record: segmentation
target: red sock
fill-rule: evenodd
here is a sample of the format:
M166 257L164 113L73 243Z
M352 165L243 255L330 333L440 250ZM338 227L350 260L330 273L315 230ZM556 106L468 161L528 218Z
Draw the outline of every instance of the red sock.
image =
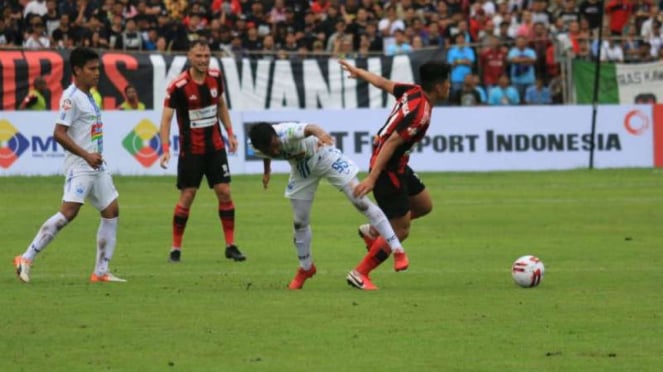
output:
M366 275L371 271L377 267L389 257L391 250L388 244L382 236L379 236L374 242L371 247L369 251L356 268L359 273Z
M173 219L173 240L172 247L180 249L182 245L182 241L187 222L189 215L189 209L181 206L178 203L175 208Z
M234 233L235 211L234 205L232 201L227 202L219 202L218 209L219 217L221 221L222 227L224 233L226 246L234 244Z

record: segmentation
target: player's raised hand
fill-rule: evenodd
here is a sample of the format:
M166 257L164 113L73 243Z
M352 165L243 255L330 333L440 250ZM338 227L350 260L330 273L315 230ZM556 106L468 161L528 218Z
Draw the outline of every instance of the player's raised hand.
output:
M349 79L350 78L356 79L358 76L358 69L354 66L349 63L345 60L340 58L339 62L341 65L343 70L347 72L348 72Z
M160 164L161 168L165 169L169 166L168 165L170 158L170 152L168 151L164 151L160 159Z

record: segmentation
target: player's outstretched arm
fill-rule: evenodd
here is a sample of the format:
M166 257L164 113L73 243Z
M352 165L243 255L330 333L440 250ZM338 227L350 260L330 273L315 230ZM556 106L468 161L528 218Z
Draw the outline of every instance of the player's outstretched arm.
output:
M355 66L346 61L341 59L339 62L344 70L348 72L350 78L358 79L362 79L375 86L391 94L394 92L394 87L396 83L381 76Z
M325 131L320 127L316 125L312 124L307 124L304 130L304 136L306 137L311 136L315 136L318 140L318 145L322 146L327 145L333 145L334 143L333 138Z
M160 160L160 164L163 169L167 168L170 157L169 145L170 131L172 119L174 113L174 109L169 107L164 107L162 112L162 116L160 126L160 138L163 152Z

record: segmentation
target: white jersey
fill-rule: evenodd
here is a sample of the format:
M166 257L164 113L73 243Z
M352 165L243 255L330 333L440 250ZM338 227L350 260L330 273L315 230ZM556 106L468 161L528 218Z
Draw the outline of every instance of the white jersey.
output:
M271 156L264 154L258 150L254 149L256 156L264 158L275 159L281 159L289 161L293 169L298 169L305 174L308 167L306 165L313 157L318 150L318 138L314 136L305 137L305 129L308 124L295 122L285 122L273 125L281 145L281 151L279 155L275 156Z
M95 102L91 94L86 93L77 88L73 83L63 93L59 104L60 109L56 123L62 125L69 127L68 134L76 144L88 152L96 152L101 154L103 151L103 124L101 120L101 111ZM67 151L64 164L65 174L71 170L94 170L84 159Z
M324 178L333 186L340 189L355 179L359 170L355 163L334 146L318 146L319 139L314 136L305 137L306 123L286 122L273 125L281 145L281 152L275 156L266 155L255 149L255 155L262 158L287 160L291 166L291 174L285 192L286 197L292 199L312 200L320 180Z

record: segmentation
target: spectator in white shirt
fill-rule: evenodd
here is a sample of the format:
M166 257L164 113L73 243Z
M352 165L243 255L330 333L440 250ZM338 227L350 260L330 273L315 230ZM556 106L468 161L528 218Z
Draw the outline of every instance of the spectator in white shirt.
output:
M378 28L381 33L383 37L391 37L397 29L403 30L404 31L406 27L403 21L397 17L396 8L392 5L386 6L385 12L386 16L380 20L378 24Z
M44 24L42 22L38 17L34 17L31 21L31 32L24 42L23 46L27 49L41 49L50 48L50 39L46 36Z
M45 0L32 0L26 4L23 15L25 19L31 14L38 15L40 17L44 16L48 11Z

